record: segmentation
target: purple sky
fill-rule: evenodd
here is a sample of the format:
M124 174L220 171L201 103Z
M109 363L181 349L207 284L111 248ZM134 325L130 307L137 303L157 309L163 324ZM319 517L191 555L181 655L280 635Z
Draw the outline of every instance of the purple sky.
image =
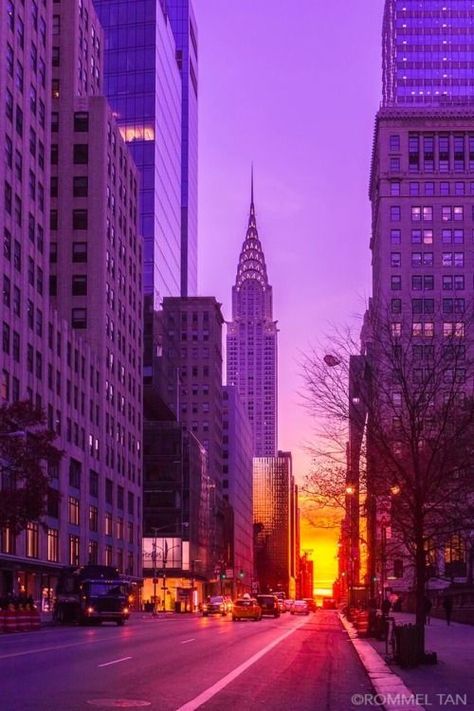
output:
M249 203L250 163L254 160L257 221L274 295L274 317L279 321L279 447L293 451L298 479L304 475L308 465L302 446L312 435L312 423L298 403L299 376L297 363L300 353L328 331L330 322L343 323L362 312L370 290L370 213L367 193L374 118L381 96L381 40L382 0L224 0L194 0L199 32L200 139L199 154L199 288L202 295L215 295L222 303L225 317L230 318L231 294L240 248L246 231Z

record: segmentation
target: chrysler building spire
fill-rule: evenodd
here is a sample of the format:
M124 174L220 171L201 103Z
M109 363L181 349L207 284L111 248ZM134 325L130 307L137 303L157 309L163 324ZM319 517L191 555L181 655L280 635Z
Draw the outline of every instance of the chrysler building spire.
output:
M254 456L275 456L277 449L277 325L273 319L272 298L272 288L269 283L264 253L258 232L254 199L254 179L252 166L251 174L250 207L247 231L242 245L237 268L236 280L232 290L232 321L228 324L227 347L227 382L237 386L241 398L247 410L254 434Z

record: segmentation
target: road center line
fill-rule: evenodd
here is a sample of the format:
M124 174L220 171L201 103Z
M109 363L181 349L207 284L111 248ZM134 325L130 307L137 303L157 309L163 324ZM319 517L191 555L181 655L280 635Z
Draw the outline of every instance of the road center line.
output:
M255 663L267 653L303 625L307 623L307 619L303 619L292 628L279 637L274 640L265 647L244 662L213 685L193 699L188 702L177 709L177 711L194 711L204 704Z
M98 665L98 668L106 667L112 665L116 664L132 659L132 656L122 658L118 659L105 663L101 664Z
M183 641L181 641L181 644L185 644L190 642L195 641L195 638L191 638Z

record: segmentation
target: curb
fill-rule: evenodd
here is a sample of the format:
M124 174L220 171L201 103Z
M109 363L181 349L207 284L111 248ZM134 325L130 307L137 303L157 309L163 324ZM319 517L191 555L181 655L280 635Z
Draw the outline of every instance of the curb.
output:
M386 711L400 711L400 706L403 706L404 711L426 711L425 707L415 703L398 703L402 700L416 699L417 695L408 688L400 677L391 670L376 650L368 643L358 637L355 627L339 612L339 618L349 637L365 669L377 695L384 699L381 707Z

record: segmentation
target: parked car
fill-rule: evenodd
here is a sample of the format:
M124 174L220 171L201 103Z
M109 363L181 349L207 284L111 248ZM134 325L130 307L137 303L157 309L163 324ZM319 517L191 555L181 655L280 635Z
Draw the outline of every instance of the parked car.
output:
M315 600L312 598L305 598L303 599L306 603L307 601L308 607L310 612L316 612L317 608Z
M255 599L251 598L240 598L233 603L232 614L232 620L235 621L243 619L251 619L258 621L262 619L262 609Z
M307 602L304 600L295 600L291 608L290 612L292 615L297 614L302 614L309 615L309 608Z
M257 596L257 602L260 606L262 610L262 615L272 616L276 618L280 616L280 610L278 598L272 594L262 594Z
M213 596L209 597L207 601L203 603L202 610L202 616L206 617L213 614L219 614L222 616L227 616L227 608L224 596L218 595L220 596Z
M287 611L285 605L285 600L280 598L278 598L278 602L280 613L284 613Z
M290 598L284 600L285 611L289 612L291 611L291 607L294 602L294 600Z

